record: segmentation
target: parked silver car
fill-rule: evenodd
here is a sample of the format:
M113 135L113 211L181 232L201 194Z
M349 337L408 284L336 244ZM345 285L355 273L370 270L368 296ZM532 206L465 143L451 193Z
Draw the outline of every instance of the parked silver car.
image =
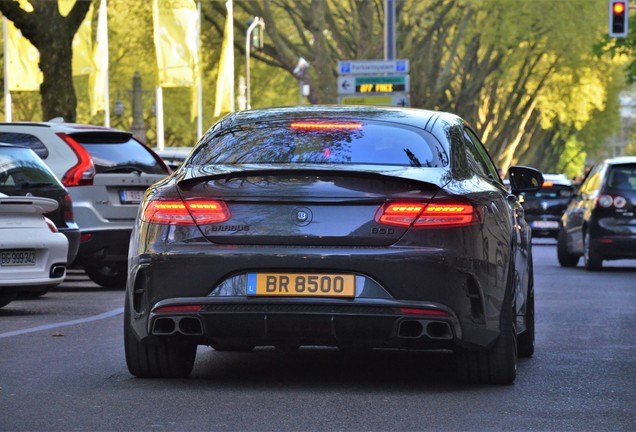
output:
M60 118L46 122L26 122L0 123L0 141L29 147L37 153L68 189L73 201L75 219L81 231L80 245L75 264L81 265L92 280L105 287L124 287L126 282L128 245L132 227L142 197L147 187L169 175L170 170L158 155L133 137L131 133L99 126L65 123Z

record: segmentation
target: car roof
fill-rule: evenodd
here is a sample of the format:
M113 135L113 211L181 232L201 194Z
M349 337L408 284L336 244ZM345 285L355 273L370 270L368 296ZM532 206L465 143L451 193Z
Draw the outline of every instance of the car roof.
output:
M378 120L399 123L421 128L431 130L436 122L440 120L451 123L466 123L463 119L453 114L445 112L401 107L379 106L317 105L307 105L300 107L287 107L269 108L249 110L232 113L220 120L217 124L224 128L229 128L235 125L266 121L286 121L300 119L307 119L311 117L337 119L362 119L367 120L377 118Z
M636 163L636 156L619 156L621 157L616 157L608 159L605 160L606 163L610 165L623 164L632 164Z
M549 182L551 182L555 184L564 185L572 185L572 181L564 174L543 174L544 181Z
M26 126L33 127L52 128L59 132L63 132L71 134L78 132L89 132L93 131L98 132L112 132L125 133L129 134L130 132L123 131L118 129L104 126L87 124L69 123L65 122L61 119L53 119L47 122L0 122L0 126Z

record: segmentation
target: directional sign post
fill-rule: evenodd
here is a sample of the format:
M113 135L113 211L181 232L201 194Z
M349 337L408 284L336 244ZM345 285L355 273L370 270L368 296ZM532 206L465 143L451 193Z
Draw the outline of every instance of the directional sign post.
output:
M338 103L343 104L370 105L410 106L410 100L409 96L410 88L409 61L404 59L397 60L349 60L339 61L338 66L339 75L337 84L338 92Z

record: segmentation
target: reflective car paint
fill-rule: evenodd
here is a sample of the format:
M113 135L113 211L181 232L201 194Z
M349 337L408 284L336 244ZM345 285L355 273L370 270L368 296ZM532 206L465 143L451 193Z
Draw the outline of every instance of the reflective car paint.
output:
M314 107L240 112L212 127L179 170L147 191L131 239L126 324L140 342L184 335L180 328L181 317L195 318L200 325L195 333L184 336L193 342L212 346L297 344L352 345L397 348L488 348L500 337L503 303L507 296L514 298L516 331L521 334L528 329L527 300L533 298L529 228L523 219L523 210L502 184L491 161L487 173L476 174L474 164L458 146L463 146L465 123L456 116L418 110L400 109ZM380 163L350 164L219 164L210 158L214 150L206 146L220 134L230 134L244 124L316 117L359 119L385 123L389 131L393 121L432 135L436 163L430 168L395 166ZM276 299L246 296L246 281L250 273L271 271L293 273L325 273L354 272L358 284L353 299L281 297ZM412 228L385 226L374 217L386 202L469 202L474 208L473 222L460 227ZM208 196L226 203L232 218L219 224L170 225L143 220L148 203L164 200L188 202ZM434 334L411 334L405 324L416 320L403 311L413 308L444 313L432 321L443 328L438 339ZM197 309L186 313L178 308L187 306ZM300 210L310 223L298 220ZM164 325L172 316L174 325Z

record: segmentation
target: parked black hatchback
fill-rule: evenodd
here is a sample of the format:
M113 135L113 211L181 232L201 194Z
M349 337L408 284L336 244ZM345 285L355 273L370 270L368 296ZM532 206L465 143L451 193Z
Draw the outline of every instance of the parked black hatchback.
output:
M526 219L532 229L532 233L533 237L557 237L561 224L561 217L567 206L574 192L574 188L571 181L563 174L544 174L544 182L542 187L539 191L522 193L524 200L523 204Z
M566 267L576 266L580 257L584 256L584 265L587 270L597 270L601 268L603 260L627 259L636 258L636 157L621 157L606 160L594 166L582 183L577 193L568 206L562 220L563 226L559 233L557 247L559 264Z

